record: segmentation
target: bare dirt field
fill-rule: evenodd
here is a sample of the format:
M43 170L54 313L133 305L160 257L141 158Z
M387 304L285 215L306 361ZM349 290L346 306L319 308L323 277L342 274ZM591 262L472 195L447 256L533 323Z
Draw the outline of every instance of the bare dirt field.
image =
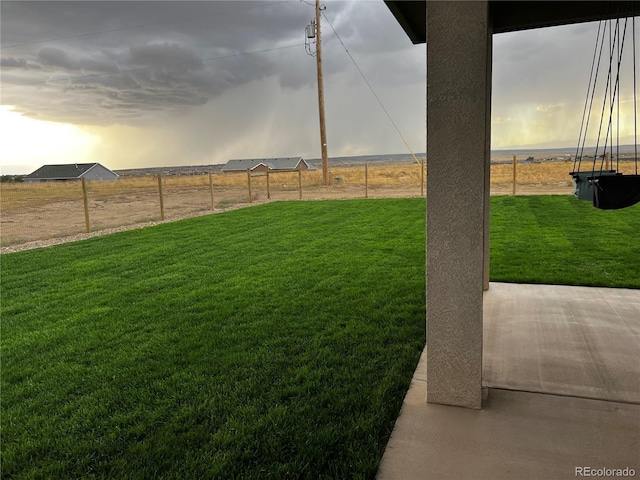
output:
M251 177L251 204L249 200L249 181L246 174L228 174L168 176L162 178L162 193L163 213L161 209L158 177L123 177L113 182L87 182L87 211L89 219L89 232L87 232L82 185L78 182L35 184L1 184L0 193L0 254L67 241L194 216L214 213L270 201L406 197L418 197L426 193L426 177L420 165L413 164L368 167L366 179L364 166L341 167L330 170L331 186L321 186L321 171L271 174L268 188L265 176ZM516 193L524 195L539 194L572 194L572 185L568 173L571 166L563 162L543 164L518 165ZM492 165L491 195L511 195L513 172L511 165Z

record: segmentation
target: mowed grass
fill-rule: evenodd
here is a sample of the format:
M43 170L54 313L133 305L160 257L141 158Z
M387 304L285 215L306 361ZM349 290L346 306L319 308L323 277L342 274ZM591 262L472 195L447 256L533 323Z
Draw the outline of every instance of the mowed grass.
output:
M2 257L2 475L7 478L369 478L374 475L425 341L425 306L424 199L407 200L304 202L276 203Z
M425 203L422 198L276 203L132 231L50 248L2 256L2 418L2 474L8 478L373 478L424 343L425 281ZM492 198L492 280L640 287L640 206L618 211L602 212L569 196Z
M594 208L590 202L579 201L573 196L503 196L491 198L491 281L640 288L640 204L621 210L601 210Z

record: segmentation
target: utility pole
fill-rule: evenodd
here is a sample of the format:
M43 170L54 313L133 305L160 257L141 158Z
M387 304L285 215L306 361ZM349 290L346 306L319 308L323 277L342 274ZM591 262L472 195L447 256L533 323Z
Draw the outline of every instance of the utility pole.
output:
M323 75L322 70L322 60L321 37L320 21L321 13L320 0L315 0L315 23L316 45L317 74L318 90L319 114L322 161L323 181L323 186L329 186L328 163L326 133L325 121L324 102Z

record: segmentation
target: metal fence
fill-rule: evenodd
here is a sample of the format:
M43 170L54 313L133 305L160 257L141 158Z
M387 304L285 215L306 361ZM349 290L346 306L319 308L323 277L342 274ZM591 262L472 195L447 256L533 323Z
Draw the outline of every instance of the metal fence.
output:
M85 181L30 183L4 183L0 185L0 246L7 246L148 222L168 220L222 211L239 206L270 201L424 196L426 179L423 166L414 163L389 166L362 165L330 169L331 184L326 187L322 185L322 174L320 170L270 173L211 173L202 175L122 177L114 181Z
M424 164L411 163L397 164L366 164L329 168L330 186L322 186L322 174L320 170L269 173L229 173L213 172L201 175L123 176L114 181L86 181L34 183L0 183L0 247L5 247L133 225L218 212L241 206L271 201L406 197L417 197L426 195L427 178ZM571 194L573 187L569 174L573 165L571 161L530 162L521 160L513 163L509 160L491 165L491 194L496 195L533 194ZM632 174L633 161L620 162L620 171Z
M86 181L35 183L0 183L0 244L2 248L74 235L164 220L170 220L222 211L241 206L271 201L406 197L425 196L427 183L426 172L423 164L412 163L366 164L329 168L330 186L322 186L322 174L321 170L270 173L229 173L213 172L201 175L177 176L123 176L114 181ZM496 195L533 194L571 194L573 187L569 174L574 164L570 161L530 162L526 160L508 160L491 164L491 194ZM625 160L619 166L622 173L633 173L634 161Z

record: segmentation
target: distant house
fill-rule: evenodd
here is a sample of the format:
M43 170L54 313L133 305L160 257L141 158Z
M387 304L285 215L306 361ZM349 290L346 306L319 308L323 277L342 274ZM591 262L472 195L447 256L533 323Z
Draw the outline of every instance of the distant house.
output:
M114 180L118 178L117 174L99 163L79 163L76 164L45 165L28 175L24 177L24 181L29 183L59 181L69 181L80 180L84 178L88 180Z
M308 163L301 157L288 157L285 158L251 159L243 159L229 160L222 169L222 172L245 172L249 170L252 172L281 172L303 170L316 170L316 168Z

